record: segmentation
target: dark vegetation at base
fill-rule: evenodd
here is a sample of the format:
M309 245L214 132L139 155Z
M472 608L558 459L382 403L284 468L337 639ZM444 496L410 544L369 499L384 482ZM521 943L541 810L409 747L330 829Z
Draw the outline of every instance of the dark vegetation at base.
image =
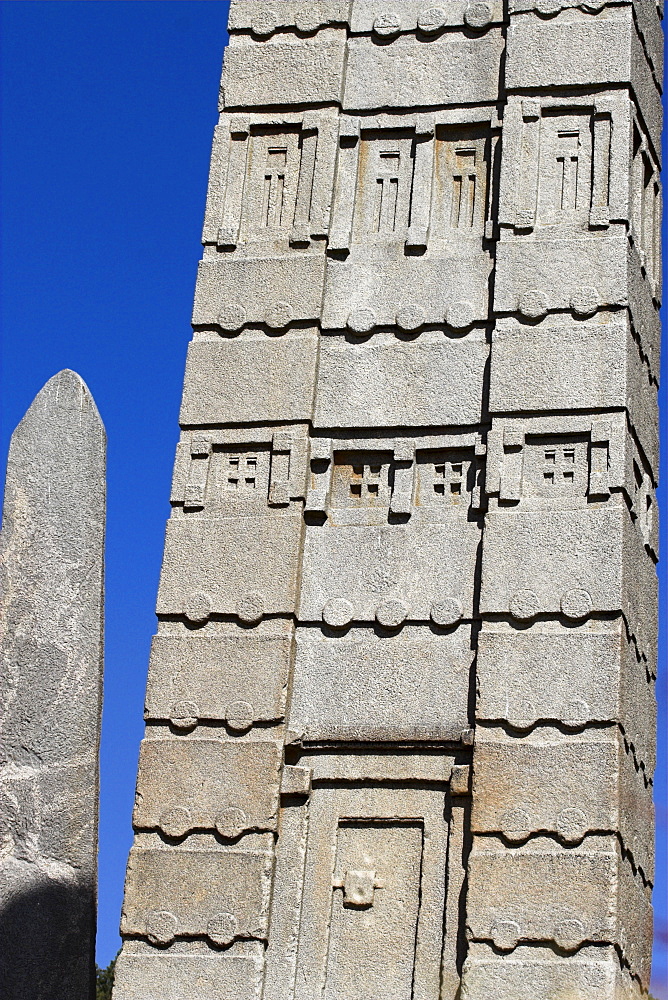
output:
M106 969L102 969L96 965L96 996L95 1000L111 1000L114 977L115 966L118 954Z

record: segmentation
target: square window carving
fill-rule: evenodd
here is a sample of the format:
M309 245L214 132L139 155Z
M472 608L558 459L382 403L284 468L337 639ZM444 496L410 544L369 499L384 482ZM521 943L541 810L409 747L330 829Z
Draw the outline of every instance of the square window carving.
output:
M473 487L474 469L470 456L463 452L449 450L447 451L420 451L417 455L417 479L416 504L418 508L437 508L442 509L462 507L466 509L470 506Z
M576 438L548 437L528 439L525 452L523 479L523 495L550 499L563 498L586 498L589 484L589 443L586 436Z
M268 449L252 448L248 449L218 448L214 447L211 458L211 467L207 500L208 504L227 506L262 504L266 506L269 486L270 454Z
M387 452L336 452L332 477L331 508L389 510L391 495L391 457Z

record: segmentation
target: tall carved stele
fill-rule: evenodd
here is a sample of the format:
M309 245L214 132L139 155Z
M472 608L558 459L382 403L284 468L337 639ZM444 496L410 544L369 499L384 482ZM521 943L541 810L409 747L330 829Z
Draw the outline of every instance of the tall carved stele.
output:
M649 984L653 863L652 778L655 758L657 385L659 354L662 10L653 0L442 0L238 0L232 3L190 348L146 706L147 730L142 749L115 1000L616 1000L640 997Z
M12 436L8 459L0 548L0 995L3 1000L90 1000L94 996L98 812L98 762L102 685L103 564L106 502L105 431L90 392L77 373L65 369L45 384Z

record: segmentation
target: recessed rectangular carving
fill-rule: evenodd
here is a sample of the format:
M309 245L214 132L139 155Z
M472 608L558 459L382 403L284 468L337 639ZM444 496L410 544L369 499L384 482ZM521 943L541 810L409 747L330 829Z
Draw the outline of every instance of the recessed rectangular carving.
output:
M353 241L375 244L391 241L404 242L409 224L413 169L413 137L409 131L391 132L363 132L360 142L357 195L353 227Z

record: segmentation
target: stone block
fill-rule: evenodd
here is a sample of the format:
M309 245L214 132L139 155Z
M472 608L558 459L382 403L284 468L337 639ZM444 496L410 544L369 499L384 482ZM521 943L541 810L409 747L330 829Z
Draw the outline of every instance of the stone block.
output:
M516 236L499 242L497 249L497 266L495 290L495 309L502 313L518 313L535 322L543 320L552 311L571 311L577 315L576 309L595 309L629 307L633 324L638 333L644 352L650 360L653 375L658 378L656 345L660 343L658 312L652 301L652 289L642 277L638 255L625 238L607 237L563 240ZM591 293L591 305L579 305Z
M328 623L336 627L338 623L385 621L391 624L393 610L399 617L394 621L447 621L449 625L473 616L474 575L480 534L477 525L456 515L440 523L357 525L309 525L306 529L298 616L301 622ZM441 618L440 609L447 605L451 612L446 618ZM447 551L448 559L441 558Z
M121 921L121 934L144 937L153 944L165 946L182 937L206 937L213 945L224 946L239 938L264 940L266 936L272 865L272 856L267 853L218 849L135 848L130 853L126 881L126 890Z
M582 622L595 612L622 612L642 651L654 649L656 630L656 573L654 564L644 550L626 511L620 507L596 509L593 505L587 509L522 510L502 507L491 510L487 516L484 541L480 606L483 614L509 614L518 621L529 621L542 614L563 615L566 620Z
M312 415L318 345L317 329L292 329L280 337L268 336L258 331L244 331L240 337L201 341L195 340L189 347L180 420L185 425L309 420Z
M490 995L497 1000L535 1000L540 997L568 1000L640 1000L645 995L638 985L621 966L614 948L609 946L585 946L573 955L558 955L550 948L520 946L510 955L498 955L487 945L471 943L463 972L461 1000L489 1000Z
M240 107L337 103L341 100L342 83L345 63L346 33L342 28L323 28L313 37L304 38L289 34L280 34L258 41L248 36L232 34L225 54L221 87L221 104L227 109Z
M509 89L540 88L547 90L575 86L607 86L611 88L623 84L631 85L656 149L659 150L662 124L661 93L646 57L642 42L635 28L632 6L621 6L607 5L594 15L572 7L564 9L558 16L547 20L533 13L526 13L511 17L508 33L506 83Z
M395 107L400 108L434 106L455 103L464 104L495 103L498 97L498 84L504 41L501 29L496 27L482 33L447 32L425 45L414 37L402 34L389 44L375 44L363 37L351 37L348 43L343 108L348 111Z
M474 756L472 831L479 834L497 833L511 843L520 843L537 833L554 835L565 846L580 844L588 833L600 832L618 833L625 851L631 854L633 863L647 882L654 882L654 818L652 793L617 727L566 735L553 728L542 727L522 736L509 736L502 730L477 726Z
M241 732L254 724L283 719L292 642L291 631L268 633L261 624L251 632L237 628L227 634L210 634L159 635L153 638L146 697L146 717L150 720L170 720L173 726L190 728L200 721L224 721Z
M425 325L447 325L458 331L488 320L489 315L488 290L491 262L488 255L475 250L467 243L463 246L461 255L431 257L386 255L386 259L378 259L378 253L368 248L354 248L346 260L329 259L327 263L327 278L323 310L323 329L348 329L362 334L378 326L399 327L413 332Z
M491 413L525 413L578 410L627 409L632 424L652 468L656 470L658 459L658 432L656 424L657 388L632 329L628 312L614 313L612 321L553 320L536 325L507 318L497 322L492 338L490 373L489 407Z
M263 324L275 330L283 329L292 322L314 321L320 318L325 266L324 257L296 252L292 255L272 258L232 258L225 256L219 260L204 260L199 267L192 321L195 326L224 329L229 331L241 329L245 324Z
M281 751L276 741L238 742L196 738L180 737L175 739L147 738L141 743L138 779L133 824L137 829L157 829L170 838L179 838L194 830L215 830L225 839L234 840L247 831L272 830L276 828Z
M400 340L392 333L378 333L361 344L342 336L326 336L322 337L318 370L317 403L314 427L393 427L404 423L410 426L449 426L477 424L481 418L483 381L489 348L483 331L477 331L464 338L451 338L440 332L430 331L409 342Z
M507 721L517 730L529 730L539 721L565 724L573 730L592 723L618 723L633 748L635 759L651 779L656 759L656 703L653 680L648 676L646 663L638 657L634 643L629 641L622 617L608 623L591 621L578 629L566 624L542 622L514 628L504 623L485 623L478 637L477 675L478 681L477 720L484 723Z
M591 835L579 847L566 849L547 838L536 838L522 847L508 847L495 838L477 837L469 860L469 882L467 904L468 935L472 940L489 941L502 951L511 953L519 943L551 942L564 952L575 951L584 944L615 944L646 990L649 985L652 934L651 893L622 854L616 837Z
M255 1000L260 996L263 966L262 955L250 956L214 952L190 954L176 952L172 949L156 951L152 954L144 951L132 953L125 949L115 965L114 1000L200 1000L203 996L210 1000Z
M477 3L473 0L451 0L436 6L431 6L423 0L399 0L393 4L390 0L353 0L351 16L351 32L356 33L372 33L376 39L392 39L401 33L418 31L421 39L429 41L438 36L444 28L463 27L478 31L484 31L493 24L498 25L504 22L504 12L502 0L490 0L484 3Z
M251 30L256 37L265 38L282 29L296 28L301 34L309 35L321 28L339 24L348 24L351 0L318 0L317 5L303 0L231 0L228 27L229 32Z
M461 626L449 634L435 634L423 628L405 627L398 636L383 638L368 629L352 629L343 636L326 636L317 628L297 629L293 690L288 724L292 735L306 741L362 741L460 740L463 730L468 728L469 677L473 659L470 627ZM443 690L449 691L448 699L443 698Z
M286 513L273 515L223 518L179 517L168 521L162 573L157 603L157 614L184 614L191 622L202 623L212 614L234 615L248 624L256 623L266 614L292 614L295 606L302 520L301 514Z

